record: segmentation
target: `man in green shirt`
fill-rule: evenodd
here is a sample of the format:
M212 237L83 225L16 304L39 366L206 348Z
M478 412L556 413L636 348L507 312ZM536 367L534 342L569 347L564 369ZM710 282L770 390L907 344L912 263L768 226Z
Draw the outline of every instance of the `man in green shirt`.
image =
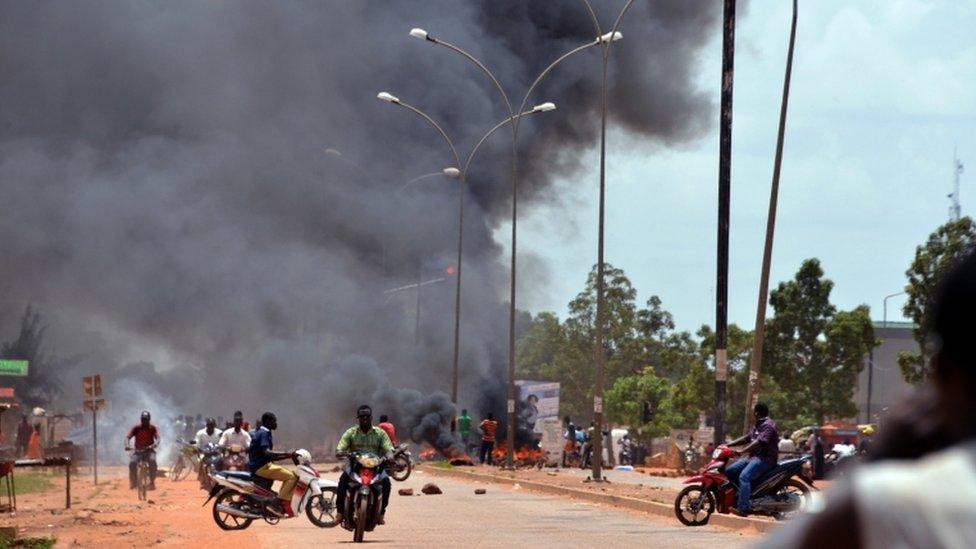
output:
M461 414L458 418L457 421L458 430L466 452L468 451L469 438L471 431L471 426L472 418L468 415L468 411L466 409L462 409Z
M387 460L392 459L393 447L388 435L384 430L372 425L372 409L367 405L362 405L357 410L358 425L347 430L341 437L336 449L337 458L341 459L345 454L358 453L372 453ZM341 476L338 482L336 499L337 509L337 522L341 523L343 519L342 515L345 508L345 499L348 491L349 477L348 467ZM378 524L385 524L385 512L388 505L391 488L389 476L382 481L382 506Z

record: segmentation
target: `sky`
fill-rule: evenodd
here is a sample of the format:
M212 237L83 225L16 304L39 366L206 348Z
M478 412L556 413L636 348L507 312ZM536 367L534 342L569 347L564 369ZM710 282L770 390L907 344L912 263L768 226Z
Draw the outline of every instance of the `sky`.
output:
M974 169L961 176L962 215L976 212L976 191L972 191L976 164L976 48L971 31L976 25L976 1L938 1L910 0L855 2L819 0L800 2L796 45L770 285L791 278L805 258L818 257L827 277L835 282L832 302L843 310L867 303L874 319L883 320L883 297L902 291L916 246L948 218L953 176L953 151ZM640 305L657 293L680 329L693 330L705 323L714 326L715 299L718 154L718 110L713 127L703 138L671 148L650 144L613 128L608 135L606 259L624 270L638 291ZM754 1L737 23L734 95L729 296L729 321L748 328L754 324L765 226L789 30L790 2ZM598 150L594 147L583 158L588 168L557 182L559 201L527 207L519 225L519 253L522 264L548 266L549 278L524 277L519 284L520 306L536 312L550 309L565 317L568 303L582 288L597 251ZM720 28L716 30L702 57L699 89L712 90L718 103L721 55ZM902 320L903 295L888 300L888 320ZM499 225L494 238L507 246L510 224Z

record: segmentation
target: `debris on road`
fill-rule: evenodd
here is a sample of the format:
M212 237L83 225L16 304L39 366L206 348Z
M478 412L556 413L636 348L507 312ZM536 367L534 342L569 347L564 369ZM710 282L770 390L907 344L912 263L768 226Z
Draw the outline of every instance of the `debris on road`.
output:
M398 494L401 496L410 496L414 495L414 492L412 488L404 488L398 490Z
M443 493L437 485L433 483L426 483L421 490L424 494L429 495L435 495Z
M486 494L487 490L483 488L477 488L479 489L475 489L474 492L477 495L482 495Z

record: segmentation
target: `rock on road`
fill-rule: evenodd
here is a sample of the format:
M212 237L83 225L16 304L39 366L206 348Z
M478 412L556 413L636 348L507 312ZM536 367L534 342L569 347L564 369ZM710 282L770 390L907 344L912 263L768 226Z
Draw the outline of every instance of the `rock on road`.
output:
M715 527L689 528L681 526L677 521L572 500L567 498L536 494L506 486L491 484L476 484L427 475L418 471L403 483L394 482L387 523L366 534L366 542L393 547L510 547L520 544L590 547L624 543L642 547L694 548L711 547L745 547L757 539L753 535ZM226 541L230 546L237 535L245 536L265 547L299 547L352 542L352 533L341 528L318 529L303 518L284 521L274 527L257 523L242 533L227 533ZM442 495L398 496L397 488L412 488L417 495L424 483L434 481L443 491ZM474 489L487 487L487 495L475 495Z

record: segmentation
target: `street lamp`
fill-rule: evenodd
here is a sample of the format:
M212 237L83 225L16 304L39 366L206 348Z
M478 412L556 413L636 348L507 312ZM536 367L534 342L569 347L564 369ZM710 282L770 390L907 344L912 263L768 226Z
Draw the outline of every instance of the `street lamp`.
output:
M445 131L428 115L419 109L401 101L395 96L387 92L381 92L376 96L380 100L403 107L423 118L440 133L450 149L455 161L454 166L442 170L443 174L452 177L457 177L459 181L459 227L458 250L458 261L456 273L456 293L454 339L454 357L452 387L452 402L457 403L459 343L460 297L463 239L463 223L465 184L465 174L456 167L461 165L460 158L452 141Z
M613 31L605 35L598 32L596 39L573 49L562 55L541 72L526 93L518 111L514 110L507 94L491 71L470 53L453 44L431 36L426 30L419 28L412 28L409 35L447 48L462 56L472 63L490 79L500 95L508 111L512 129L512 173L511 256L509 326L507 409L506 466L511 467L514 461L515 399L515 343L517 252L518 156L518 132L520 115L515 112L523 113L531 94L546 75L557 65L572 55L591 47L610 43L623 37L616 30L616 25Z
M601 33L599 22L588 1L583 0L598 36L594 43L603 47L602 64L600 156L599 191L598 239L596 290L596 301L595 352L596 366L593 409L597 432L593 444L592 477L593 481L600 481L602 477L602 448L603 444L602 427L602 405L605 352L603 345L605 294L604 274L605 270L604 251L605 207L605 166L607 111L608 68L611 45L623 37L618 29L622 19L635 0L628 0L618 15L610 32Z
M459 178L461 171L455 167L447 167L440 171L425 174L414 178L402 184L397 188L397 192L401 192L414 184L426 179L441 176L445 176L454 179Z
M442 174L452 178L457 178L461 180L459 203L459 224L456 281L453 366L452 387L452 402L458 404L460 320L461 293L460 289L463 246L463 227L464 186L470 164L482 144L497 130L502 126L511 122L511 118L506 118L494 126L484 134L470 153L464 165L464 170L453 167L444 168L441 172L436 172L418 177L401 186L399 190L403 190L408 186L420 180ZM451 141L443 130L428 116L414 107L404 104L395 96L386 92L380 92L377 97L386 102L403 106L422 116L437 129L448 143L457 160L457 153ZM551 102L545 102L534 107L529 111L521 113L514 118L518 119L523 116L555 110L556 106Z

